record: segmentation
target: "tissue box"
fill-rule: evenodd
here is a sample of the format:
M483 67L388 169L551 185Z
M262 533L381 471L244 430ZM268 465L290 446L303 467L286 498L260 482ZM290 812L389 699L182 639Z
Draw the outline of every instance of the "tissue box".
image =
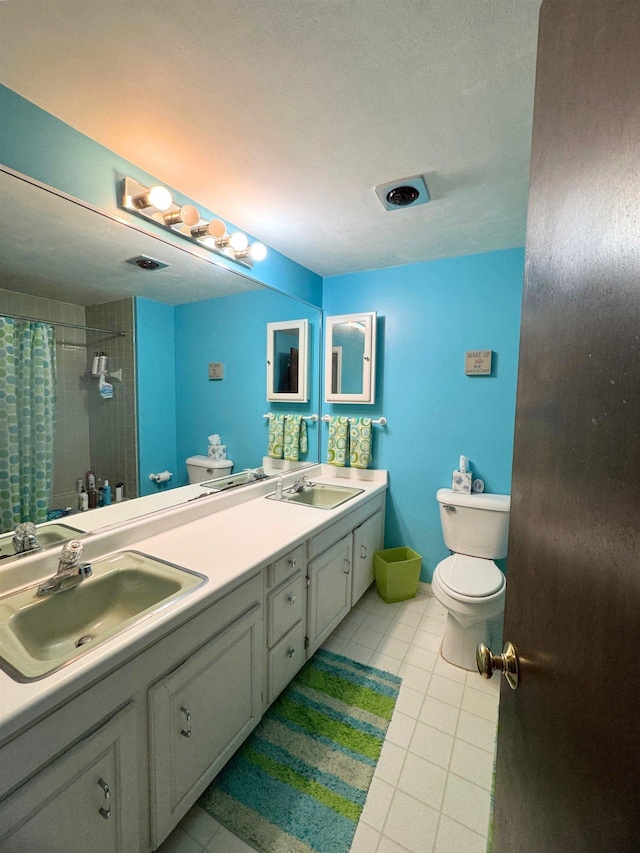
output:
M209 445L208 450L208 458L209 458L215 461L225 460L227 458L226 455L227 445Z
M472 481L473 477L472 472L467 472L463 473L457 470L454 470L452 478L452 492L457 493L468 494L472 494Z

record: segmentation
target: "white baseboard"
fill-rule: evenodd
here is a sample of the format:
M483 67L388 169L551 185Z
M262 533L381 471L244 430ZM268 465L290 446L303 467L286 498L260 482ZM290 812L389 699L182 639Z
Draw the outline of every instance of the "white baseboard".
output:
M418 591L424 594L432 595L432 588L430 583L422 582L418 582Z

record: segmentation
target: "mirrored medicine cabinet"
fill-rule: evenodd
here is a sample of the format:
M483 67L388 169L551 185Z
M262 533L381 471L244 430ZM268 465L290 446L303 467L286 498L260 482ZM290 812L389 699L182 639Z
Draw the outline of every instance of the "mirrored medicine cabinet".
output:
M283 402L308 402L308 376L309 370L308 361L309 323L307 319L291 321L273 322L267 324L267 400Z
M376 312L330 316L325 318L325 402L371 404L375 402Z

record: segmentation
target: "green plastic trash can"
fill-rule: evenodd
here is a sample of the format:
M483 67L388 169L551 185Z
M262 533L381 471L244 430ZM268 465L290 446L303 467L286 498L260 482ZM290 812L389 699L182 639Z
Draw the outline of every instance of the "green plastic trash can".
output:
M393 603L413 598L416 594L419 580L422 559L421 555L408 547L404 546L384 550L376 552L374 556L374 569L378 595L387 603Z

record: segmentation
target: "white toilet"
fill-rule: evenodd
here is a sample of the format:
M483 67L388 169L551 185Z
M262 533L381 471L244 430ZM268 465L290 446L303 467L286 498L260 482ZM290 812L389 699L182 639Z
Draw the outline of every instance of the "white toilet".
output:
M441 653L445 660L466 670L475 671L475 650L479 643L489 644L489 621L502 613L504 606L506 579L493 560L507 555L510 495L482 494L465 495L453 492L449 489L439 489L436 496L440 506L440 515L445 544L454 554L437 564L432 581L432 593L448 612Z
M195 455L187 458L186 462L189 480L190 485L231 475L233 467L233 462L227 459L223 460L215 460L203 455Z

